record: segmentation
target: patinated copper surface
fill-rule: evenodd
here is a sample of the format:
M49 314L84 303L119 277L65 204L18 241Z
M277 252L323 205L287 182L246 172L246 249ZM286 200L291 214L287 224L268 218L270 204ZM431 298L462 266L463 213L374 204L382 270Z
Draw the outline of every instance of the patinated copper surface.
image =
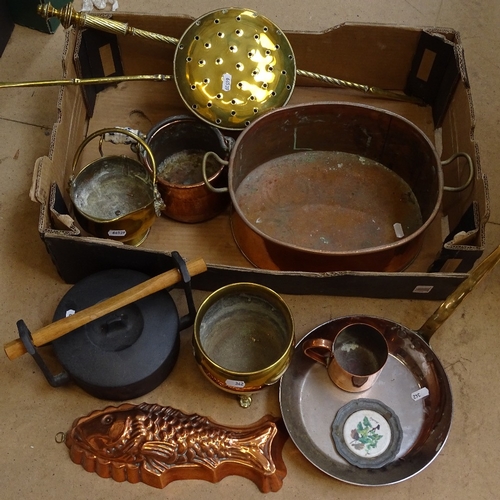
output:
M418 255L426 232L440 211L443 187L443 176L441 164L434 146L420 130L402 116L372 106L334 101L292 105L273 110L258 118L238 136L229 158L228 185L234 210L231 216L232 232L237 245L248 260L257 267L270 270L317 272L352 271L395 272L405 269Z
M282 459L282 449L287 437L281 420L268 414L253 424L240 427L231 427L220 425L205 417L194 414L188 415L176 409L153 404L142 403L138 405L129 404L97 410L86 416L76 420L67 435L66 443L70 450L71 459L89 472L96 472L100 477L111 478L117 481L142 482L161 489L172 481L182 479L201 479L216 483L228 475L240 475L253 481L262 492L278 491L286 474L286 467Z
M164 202L162 212L165 216L181 222L192 223L202 222L211 219L226 209L230 201L228 193L216 193L207 188L202 177L202 156L209 151L213 152L227 160L234 139L223 136L219 129L199 120L194 116L179 115L169 117L156 125L149 131L146 140L152 151L158 166L158 189ZM227 168L212 159L209 169L209 178L217 187L227 184ZM144 161L150 168L150 161L145 155Z

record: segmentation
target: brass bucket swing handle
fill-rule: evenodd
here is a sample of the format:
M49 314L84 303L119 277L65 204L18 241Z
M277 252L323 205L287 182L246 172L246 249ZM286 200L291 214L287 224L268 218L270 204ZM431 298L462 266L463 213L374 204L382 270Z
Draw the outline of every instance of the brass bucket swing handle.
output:
M97 137L100 137L99 150L102 157L102 143L106 134L117 133L126 135L136 141L147 154L151 162L149 167L148 162L140 161L139 162L152 176L153 198L153 202L156 215L159 217L161 216L161 211L164 207L164 203L157 187L157 171L156 162L152 151L144 139L137 134L125 128L117 127L111 127L98 130L90 134L78 147L73 160L71 179L72 179L80 157L83 150L90 141ZM139 153L137 153L138 158L140 159Z
M140 162L152 175L152 181L156 190L156 173L157 171L155 158L148 144L138 135L125 128L116 127L106 128L95 131L85 138L85 139L78 147L73 160L72 169L72 174L73 176L82 152L89 142L100 135L99 150L102 156L102 142L106 134L114 133L118 133L126 135L139 143L141 147L145 150L151 161L151 168L144 162Z

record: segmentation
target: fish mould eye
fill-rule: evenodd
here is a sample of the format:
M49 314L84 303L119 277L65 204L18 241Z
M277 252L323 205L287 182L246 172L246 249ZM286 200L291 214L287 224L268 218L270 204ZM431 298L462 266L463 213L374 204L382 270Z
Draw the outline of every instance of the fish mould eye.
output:
M105 425L109 425L113 423L114 419L113 419L112 415L108 414L104 416L103 416L101 420L101 423Z

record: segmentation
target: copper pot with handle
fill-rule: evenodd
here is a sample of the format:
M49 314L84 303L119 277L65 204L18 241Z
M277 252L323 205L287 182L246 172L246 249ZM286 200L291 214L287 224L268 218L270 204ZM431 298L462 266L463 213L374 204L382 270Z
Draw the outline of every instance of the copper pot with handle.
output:
M195 223L206 221L218 215L226 209L230 201L228 194L215 192L208 188L202 177L202 160L205 153L211 151L224 159L228 158L234 139L222 134L219 128L214 127L192 115L177 115L166 118L149 130L145 139L155 159L157 167L157 184L164 203L162 214L178 222ZM227 167L214 160L209 167L208 179L211 184L217 186L227 185ZM151 170L152 166L149 155L144 152L143 161Z
M457 153L468 161L463 173L466 179L460 187L443 186L443 166L449 161L441 161L433 144L419 128L402 116L383 109L361 104L340 102L316 102L283 107L270 111L256 120L238 136L229 158L228 187L233 207L231 222L235 242L248 260L257 267L272 270L319 272L351 270L392 272L404 270L418 255L425 235L440 210L443 190L463 191L471 185L474 173L473 161L467 153Z

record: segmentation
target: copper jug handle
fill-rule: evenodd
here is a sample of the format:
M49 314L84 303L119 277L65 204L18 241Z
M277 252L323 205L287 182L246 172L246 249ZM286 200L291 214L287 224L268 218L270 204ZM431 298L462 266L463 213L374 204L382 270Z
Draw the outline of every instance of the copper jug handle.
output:
M328 366L330 358L332 357L332 348L333 342L330 340L318 338L310 339L305 342L303 347L303 351L305 355L325 366Z
M203 179L206 185L209 190L215 193L225 193L229 191L228 187L222 187L218 188L213 186L210 182L207 175L206 166L207 160L209 156L213 156L221 165L228 165L229 161L224 160L217 155L214 151L209 151L204 154L202 165L202 171Z

